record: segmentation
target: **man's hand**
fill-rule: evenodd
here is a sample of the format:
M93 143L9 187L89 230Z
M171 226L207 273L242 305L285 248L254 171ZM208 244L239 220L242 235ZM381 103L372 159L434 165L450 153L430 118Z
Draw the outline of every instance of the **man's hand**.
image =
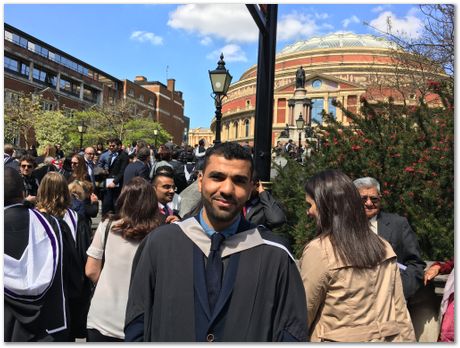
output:
M424 277L424 285L426 286L428 282L437 276L441 267L440 265L433 265L425 272Z
M98 199L97 194L96 196L93 192L90 196L90 199L91 203L94 203L98 201Z
M165 222L167 224L175 222L180 220L180 218L174 215L170 215L166 217Z
M107 187L105 188L115 188L116 186L116 185L113 181L111 182L105 186Z
M35 204L36 202L36 196L29 195L24 199L30 202Z
M258 182L257 190L259 194L265 191L264 187L263 186L261 181Z

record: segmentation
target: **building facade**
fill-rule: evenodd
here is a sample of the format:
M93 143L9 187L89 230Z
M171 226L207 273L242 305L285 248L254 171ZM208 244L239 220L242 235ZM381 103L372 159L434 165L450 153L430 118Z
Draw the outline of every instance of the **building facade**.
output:
M295 93L296 70L302 67L305 71L305 81L306 97L311 100L311 114L302 116L307 121L312 120L312 125L322 122L322 110L332 114L339 121L348 124L349 120L340 109L333 106L333 100L338 100L348 110L355 113L359 111L361 95L371 101L383 100L391 96L397 103L402 102L401 94L387 88L377 88L378 84L395 75L394 49L389 41L369 35L360 35L349 33L310 38L309 40L297 42L284 48L276 55L275 68L272 144L274 146L282 131L288 128L292 130L290 138L294 140L298 139L295 120L300 116L293 113L294 108L289 104ZM222 141L236 141L253 145L254 133L257 66L255 65L242 74L241 78L230 86L222 108ZM406 104L416 103L417 92L406 93ZM210 127L215 130L215 120Z
M148 83L145 77L139 76L134 81L117 79L111 75L56 48L4 22L4 99L6 104L23 95L43 95L43 109L48 110L60 110L71 115L72 110L83 110L96 106L111 105L124 101L130 101L134 106L133 114L139 117L149 117L158 122L171 134L176 145L182 143L189 124L189 119L184 116L184 100L180 91L175 91L175 80L169 79L167 87L159 82ZM16 143L23 146L18 135Z
M200 127L198 128L191 129L189 130L188 139L188 145L194 146L199 144L199 140L204 139L205 141L205 147L208 147L213 144L213 143L215 139L215 135L213 131L207 128Z

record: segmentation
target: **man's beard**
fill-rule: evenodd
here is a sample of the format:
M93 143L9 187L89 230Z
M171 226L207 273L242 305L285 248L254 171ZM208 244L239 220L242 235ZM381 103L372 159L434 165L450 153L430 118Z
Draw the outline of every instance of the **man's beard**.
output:
M212 204L213 199L211 198L208 199L202 196L203 204L207 215L210 220L220 222L229 222L233 220L240 212L242 208L242 207L238 208L236 205L236 209L232 210L221 210L217 208L215 208ZM235 203L234 199L232 203Z

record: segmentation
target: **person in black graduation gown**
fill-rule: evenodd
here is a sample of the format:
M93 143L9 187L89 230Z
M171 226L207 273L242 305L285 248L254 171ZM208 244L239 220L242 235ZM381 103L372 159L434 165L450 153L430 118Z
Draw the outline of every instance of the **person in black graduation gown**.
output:
M66 325L58 332L54 334L55 340L64 341L73 341L77 338L86 338L86 317L89 307L91 288L91 283L84 273L84 266L86 262L86 251L90 244L91 232L90 227L84 217L69 209L71 202L70 194L65 177L57 172L50 172L44 176L37 193L37 208L45 217L52 226L58 230L62 241L63 250L62 255L63 287L63 294L59 294L64 298L65 307Z
M174 224L163 225L152 232L143 242L135 256L125 321L125 341L149 341L174 342L213 341L254 342L281 341L307 341L307 317L305 293L295 261L285 245L268 230L251 224L243 218L242 209L251 191L252 157L242 146L232 143L220 143L207 151L203 171L198 180L204 206L198 215Z
M22 179L19 173L13 168L5 168L4 177L4 273L4 342L53 341L53 337L46 331L49 327L46 318L56 314L61 303L60 299L54 296L54 290L60 288L61 284L59 240L57 238L57 234L30 202L24 200L24 189ZM26 267L28 263L34 264L34 268Z

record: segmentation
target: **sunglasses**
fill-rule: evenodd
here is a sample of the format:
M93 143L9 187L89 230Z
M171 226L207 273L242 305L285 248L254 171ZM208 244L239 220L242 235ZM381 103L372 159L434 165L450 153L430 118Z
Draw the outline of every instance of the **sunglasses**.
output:
M361 196L361 198L363 202L364 203L365 203L370 199L373 204L375 204L379 202L381 198L378 196L370 196L364 195L366 196Z
M21 168L31 168L34 166L32 165L26 164L28 165L21 165Z
M71 162L71 165L77 165L80 163L76 162Z

